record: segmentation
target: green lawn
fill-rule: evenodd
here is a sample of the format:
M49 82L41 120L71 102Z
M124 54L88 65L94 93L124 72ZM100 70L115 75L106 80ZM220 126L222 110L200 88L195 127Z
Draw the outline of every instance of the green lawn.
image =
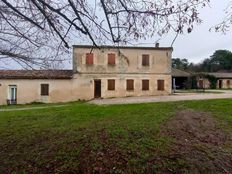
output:
M199 111L206 111L212 114L220 123L222 129L229 132L232 130L232 99L225 99L221 100L195 101L141 104L136 104L105 106L99 106L78 102L66 104L64 107L5 112L0 112L0 173L150 173L166 171L176 173L190 172L188 164L184 159L170 159L160 160L163 156L167 156L170 152L172 144L175 140L171 137L160 133L160 126L171 118L173 118L178 110L189 108ZM31 107L29 105L20 107Z

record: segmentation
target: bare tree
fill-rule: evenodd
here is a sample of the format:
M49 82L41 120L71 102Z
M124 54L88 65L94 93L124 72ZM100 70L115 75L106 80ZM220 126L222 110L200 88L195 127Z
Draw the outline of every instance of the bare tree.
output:
M118 44L125 44L142 39L151 38L157 34L161 36L171 30L177 33L191 32L195 23L201 23L198 13L198 9L207 5L210 0L180 0L180 1L166 0L78 0L56 1L58 0L1 0L0 5L0 61L6 59L11 59L26 67L32 67L35 65L46 68L54 62L62 61L69 50L71 41L76 40L72 38L81 38L87 42L97 46L105 43Z
M232 1L230 1L227 6L225 10L225 15L222 21L223 22L221 22L215 26L214 26L209 30L215 30L216 32L220 32L224 33L228 32L232 25Z

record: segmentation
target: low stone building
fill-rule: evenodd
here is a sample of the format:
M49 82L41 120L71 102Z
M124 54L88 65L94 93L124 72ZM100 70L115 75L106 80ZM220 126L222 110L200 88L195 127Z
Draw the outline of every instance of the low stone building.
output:
M191 73L181 70L174 68L172 68L172 89L184 89L191 88L190 82L191 78Z
M199 88L209 89L212 86L210 80L207 78L206 77L207 75L212 76L216 79L216 88L219 89L232 89L232 73L224 73L216 72L214 73L201 73L201 75L198 75L197 84Z
M42 102L47 103L72 101L81 100L89 100L95 98L105 98L118 97L135 96L158 95L166 95L171 93L171 62L172 48L160 47L120 47L106 46L96 47L85 45L75 45L73 48L73 70L0 70L0 104L21 104L35 102Z

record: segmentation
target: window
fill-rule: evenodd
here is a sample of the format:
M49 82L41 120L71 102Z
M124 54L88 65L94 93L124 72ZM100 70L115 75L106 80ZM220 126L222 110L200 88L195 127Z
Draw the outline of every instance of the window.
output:
M111 79L109 80L108 81L108 90L115 90L115 80Z
M143 54L142 57L142 66L149 66L149 55L145 54Z
M149 90L149 80L142 80L142 90L145 90L143 91L148 90Z
M158 86L158 90L161 91L165 90L164 89L164 80L158 80L157 82Z
M134 80L130 79L127 80L127 85L126 89L129 90L134 90Z
M41 96L48 96L49 94L49 84L41 84Z
M86 64L89 65L93 65L93 53L86 53Z
M113 53L109 53L108 56L108 65L115 65L115 54Z

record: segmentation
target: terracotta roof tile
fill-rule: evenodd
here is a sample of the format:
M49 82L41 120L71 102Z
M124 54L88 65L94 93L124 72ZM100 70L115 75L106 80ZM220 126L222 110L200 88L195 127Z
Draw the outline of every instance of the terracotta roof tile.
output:
M228 78L232 79L232 73L224 73L217 72L213 73L209 73L207 74L212 75L216 77L217 78Z
M71 79L73 74L73 71L71 70L0 70L0 79Z

